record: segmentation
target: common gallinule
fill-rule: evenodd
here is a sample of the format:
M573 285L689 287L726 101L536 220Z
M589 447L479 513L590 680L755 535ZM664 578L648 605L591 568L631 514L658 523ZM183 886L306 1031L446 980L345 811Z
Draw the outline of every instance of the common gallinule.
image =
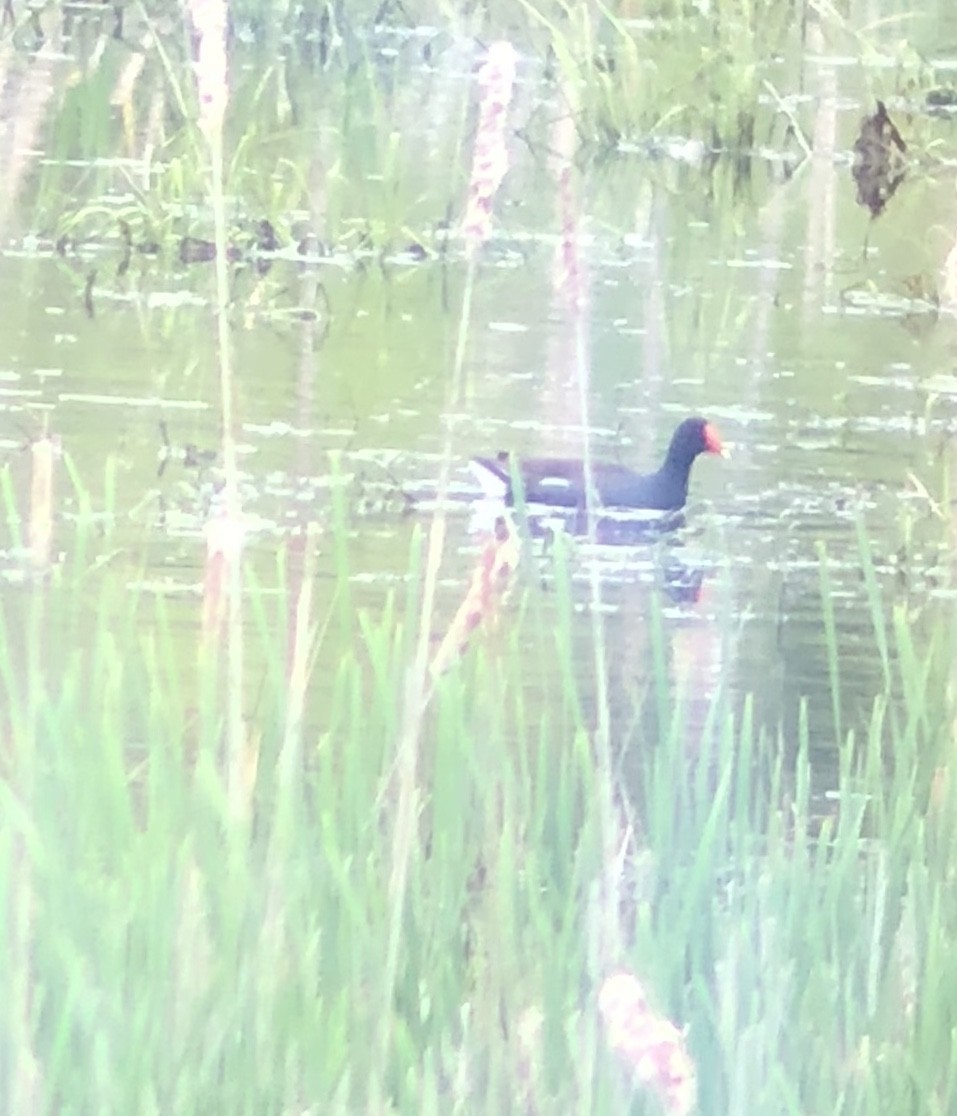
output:
M687 499L690 469L700 453L727 455L715 427L703 418L691 417L681 422L674 431L664 462L656 472L642 475L629 468L615 463L595 462L592 466L593 479L599 502L604 507L672 511L683 507ZM525 502L569 508L583 507L585 503L585 484L583 461L575 459L549 458L522 458L515 461L514 468L521 479ZM470 463L487 496L512 502L512 460L508 453L502 452L493 457L477 457Z

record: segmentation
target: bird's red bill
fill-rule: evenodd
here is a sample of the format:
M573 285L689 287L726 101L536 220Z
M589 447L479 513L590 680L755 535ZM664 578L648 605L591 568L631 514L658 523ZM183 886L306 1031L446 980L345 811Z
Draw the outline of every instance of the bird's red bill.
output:
M710 423L706 423L703 432L705 447L707 452L724 456L726 455L726 451L717 430L715 426Z

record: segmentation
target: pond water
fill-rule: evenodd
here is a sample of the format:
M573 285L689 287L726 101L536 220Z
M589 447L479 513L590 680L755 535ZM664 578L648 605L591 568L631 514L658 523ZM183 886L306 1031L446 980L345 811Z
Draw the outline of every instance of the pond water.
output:
M579 455L583 436L578 387L579 342L589 374L588 434L594 455L652 468L680 416L700 412L718 425L733 456L697 462L685 530L668 544L572 549L582 656L588 655L589 563L600 563L616 707L623 712L648 683L653 616L662 616L671 675L704 708L719 688L739 702L753 694L760 724L794 742L801 701L808 701L818 791L833 785L835 738L822 606L822 553L840 650L844 728L865 726L885 677L862 566L862 538L867 541L884 604L903 608L919 642L925 621L951 607L947 496L957 418L954 317L935 308L939 272L957 230L955 116L928 111L928 93L950 87L957 22L948 9L910 17L903 6L858 3L840 26L821 16L793 26L775 54L761 59L754 146L731 155L670 127L663 97L658 128L600 151L577 133L540 33L516 37L520 79L509 117L510 171L497 205L495 233L478 266L466 345L465 402L454 416L446 411L465 275L460 245L443 235L466 193L480 44L463 29L424 24L344 30L337 47L241 25L235 49L232 187L238 239L249 245L264 215L275 228L279 247L267 266L236 265L233 314L250 561L261 583L274 582L278 546L332 520L332 453L345 485L355 599L374 616L405 579L414 533L426 527L447 428L456 458L440 612L451 615L473 569L477 543L469 531L470 455L502 449ZM129 22L116 40L111 17L82 9L44 22L45 42L7 41L2 143L11 170L0 216L1 436L21 508L29 494L28 440L45 428L63 443L103 531L101 559L110 575L167 596L187 643L197 623L205 521L214 498L218 419L215 340L210 329L211 266L178 259L182 238L212 235L167 73L149 29ZM880 97L907 144L907 174L878 219L859 204L853 170L855 140ZM82 504L65 475L58 480L58 546L67 547ZM11 541L4 556L8 605L23 594L22 558ZM320 586L332 592L333 548L320 542ZM547 665L529 661L527 685L534 695ZM122 221L136 246L156 240L159 251L126 251Z

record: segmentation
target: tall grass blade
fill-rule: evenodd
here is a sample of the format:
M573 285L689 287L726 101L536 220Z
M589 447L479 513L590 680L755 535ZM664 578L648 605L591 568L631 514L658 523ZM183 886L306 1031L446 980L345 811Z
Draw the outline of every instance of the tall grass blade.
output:
M843 727L841 707L841 682L840 677L838 643L834 610L833 587L828 566L828 556L824 543L820 540L817 545L824 630L832 708L834 735L835 742L840 745L843 733Z

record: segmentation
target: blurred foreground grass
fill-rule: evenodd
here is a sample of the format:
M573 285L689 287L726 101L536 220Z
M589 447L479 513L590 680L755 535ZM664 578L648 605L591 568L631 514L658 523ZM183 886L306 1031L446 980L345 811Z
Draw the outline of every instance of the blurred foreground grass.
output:
M868 740L844 739L835 808L824 818L809 800L808 733L796 757L753 731L748 707L733 713L717 705L697 734L663 676L650 689L669 719L657 737L612 742L616 761L611 798L617 835L611 860L603 840L603 790L565 624L545 624L532 589L502 617L494 643L479 641L439 682L422 723L415 782L415 833L401 906L391 903L400 722L417 612L388 605L379 616L344 614L354 633L333 679L299 679L333 695L319 717L294 718L290 645L296 603L252 587L245 606L251 654L266 661L249 715L244 809L231 805L222 764L226 695L214 644L185 664L162 599L130 591L106 572L69 566L5 599L0 638L3 779L0 785L0 877L5 993L0 999L0 1107L7 1112L91 1113L658 1112L659 1100L629 1085L605 1044L596 1000L603 978L622 968L638 973L657 1011L686 1029L702 1113L944 1113L954 1111L957 895L952 864L957 819L950 694L938 676L941 642L918 654L903 616L884 617L900 671L876 704ZM546 656L555 666L546 701L529 700L527 665ZM554 574L559 616L570 617L569 583L561 568ZM396 972L386 973L388 941L398 942Z

